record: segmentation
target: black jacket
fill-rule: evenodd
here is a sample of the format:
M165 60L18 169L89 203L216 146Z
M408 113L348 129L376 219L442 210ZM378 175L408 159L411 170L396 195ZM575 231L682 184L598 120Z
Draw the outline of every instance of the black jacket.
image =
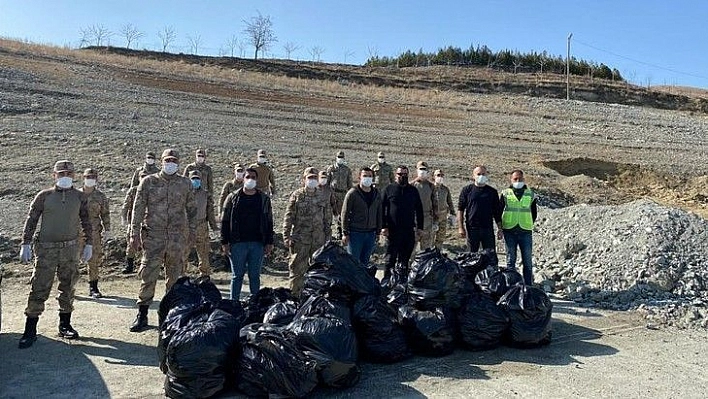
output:
M221 230L221 244L231 244L240 242L240 237L239 220L236 219L238 214L236 211L239 205L239 200L244 195L242 187L227 196L222 213ZM274 242L273 219L271 202L270 197L258 189L255 195L260 196L261 206L260 231L264 245L272 245Z
M383 215L383 228L396 229L411 229L416 227L422 230L424 221L423 208L418 190L410 184L403 186L397 183L394 183L387 186L383 195L382 203Z

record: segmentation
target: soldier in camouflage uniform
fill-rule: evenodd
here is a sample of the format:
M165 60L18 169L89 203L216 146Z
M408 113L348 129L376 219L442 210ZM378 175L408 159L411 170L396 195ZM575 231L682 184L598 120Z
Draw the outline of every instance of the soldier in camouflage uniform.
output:
M257 153L257 162L249 166L249 168L255 169L258 175L256 188L272 197L276 194L276 189L274 173L271 167L267 163L267 159L265 150L261 149Z
M318 179L318 172L315 168L309 167L304 171L304 187L297 189L291 194L284 219L283 230L284 245L290 250L289 273L289 280L290 288L295 296L299 296L303 287L304 277L308 267L308 261L311 255L326 242L325 232L326 214L326 205L322 197L317 193Z
M155 159L156 157L154 152L148 151L146 154L145 163L134 171L129 187L137 187L139 184L141 179L140 174L144 173L148 175L157 173L160 171L159 167L155 163Z
M40 229L34 243L35 257L33 274L30 282L31 288L25 312L26 320L24 332L19 342L19 348L29 348L36 340L36 328L39 317L43 312L54 281L54 274L58 276L59 330L60 336L69 339L77 338L79 334L71 325L75 289L75 285L79 278L79 229L83 229L84 246L81 257L81 261L88 261L92 255L92 228L89 216L87 200L85 195L73 187L74 165L69 161L64 160L56 162L53 169L54 187L40 191L30 204L29 211L24 227L20 255L22 263L28 263L32 257L32 241L38 224L41 218Z
M108 199L104 193L96 188L98 173L95 169L90 168L85 170L83 174L84 180L84 184L82 190L87 197L89 216L92 227L92 235L93 251L91 259L88 262L89 286L89 295L94 298L101 298L102 296L98 288L99 267L103 262L103 244L110 236L110 211Z
M161 154L162 168L160 173L147 176L139 184L131 216L131 245L137 250L142 247L143 253L138 274L141 280L141 285L137 303L140 311L129 331L136 332L144 330L148 325L147 312L154 296L155 288L161 266L165 266L166 286L168 290L183 273L185 264L185 248L190 246L194 241L197 211L191 183L189 179L178 174L179 156L176 150L168 149Z
M121 211L121 225L126 227L126 265L122 271L123 274L129 274L134 272L135 268L135 259L138 253L130 244L130 240L131 234L130 227L132 215L132 210L138 186L134 186L129 188L126 194ZM147 176L147 172L143 171L140 174L140 180Z
M379 152L377 162L370 167L374 172L374 187L381 193L383 193L388 185L394 181L394 170L392 166L386 162L385 156L383 152Z
M337 151L335 164L327 167L328 183L330 187L333 191L336 199L334 213L337 217L337 225L338 229L337 238L341 239L342 235L341 220L340 214L345 195L353 185L351 169L346 165L343 151Z
M201 185L200 172L197 170L192 170L189 174L194 192L195 203L197 208L196 221L196 230L194 247L196 251L198 259L198 269L201 276L209 276L211 273L210 258L210 251L211 247L210 243L209 228L215 231L217 230L216 220L214 210L213 198L208 193ZM191 246L186 249L186 260L192 247Z
M187 165L184 170L183 176L188 177L190 172L194 170L199 170L201 177L201 182L202 186L210 196L213 196L213 172L211 166L206 164L206 151L203 149L197 149L195 155L195 162Z
M320 171L317 192L322 198L325 205L325 213L326 217L325 226L325 236L328 241L332 236L332 222L335 216L336 202L337 201L332 189L328 186L328 174L324 171Z
M438 217L438 229L435 233L435 238L434 242L435 246L438 250L441 250L447 234L448 226L448 220L454 220L455 214L455 209L449 188L444 183L444 175L443 171L438 169L434 171L434 175L436 192L436 197L438 205L438 209L437 213Z
M410 184L418 190L421 200L424 216L424 222L422 231L419 237L419 250L423 250L432 247L434 243L434 239L435 231L438 227L438 203L435 185L428 180L428 168L427 163L420 160L417 164L417 177Z
M219 199L218 206L219 215L222 215L224 203L229 194L230 194L243 186L244 179L245 169L243 165L239 163L234 163L234 179L225 183L221 191Z

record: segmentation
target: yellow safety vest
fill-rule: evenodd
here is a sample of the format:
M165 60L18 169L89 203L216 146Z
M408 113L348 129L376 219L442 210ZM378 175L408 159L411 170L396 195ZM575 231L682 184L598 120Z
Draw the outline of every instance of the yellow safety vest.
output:
M520 201L516 196L513 189L507 188L502 193L505 198L506 204L502 216L502 229L512 229L518 225L521 229L531 231L533 230L533 220L531 210L531 205L535 197L533 191L527 188L526 187Z

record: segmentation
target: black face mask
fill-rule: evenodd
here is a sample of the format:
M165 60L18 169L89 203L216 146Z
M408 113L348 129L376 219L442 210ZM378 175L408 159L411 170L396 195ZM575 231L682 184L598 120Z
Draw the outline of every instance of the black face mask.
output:
M408 184L408 176L407 174L405 175L397 175L396 177L398 184L404 186Z

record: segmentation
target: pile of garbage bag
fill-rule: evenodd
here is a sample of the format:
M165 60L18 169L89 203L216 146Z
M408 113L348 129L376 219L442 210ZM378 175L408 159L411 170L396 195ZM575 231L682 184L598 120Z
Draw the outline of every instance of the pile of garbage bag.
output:
M453 260L433 248L418 253L409 269L399 267L397 277L381 282L370 274L371 266L363 265L338 245L329 241L312 256L301 295L295 298L287 288L264 288L241 302L221 299L218 289L207 279L181 279L167 292L160 305L160 334L158 352L161 370L166 374L165 392L168 397L210 397L233 387L251 396L306 397L317 387L348 388L360 382L362 362L394 363L416 356L447 356L459 347L469 350L487 350L503 344L523 348L540 346L550 343L552 303L543 291L523 284L518 271L499 269L496 253L488 251L460 255Z

